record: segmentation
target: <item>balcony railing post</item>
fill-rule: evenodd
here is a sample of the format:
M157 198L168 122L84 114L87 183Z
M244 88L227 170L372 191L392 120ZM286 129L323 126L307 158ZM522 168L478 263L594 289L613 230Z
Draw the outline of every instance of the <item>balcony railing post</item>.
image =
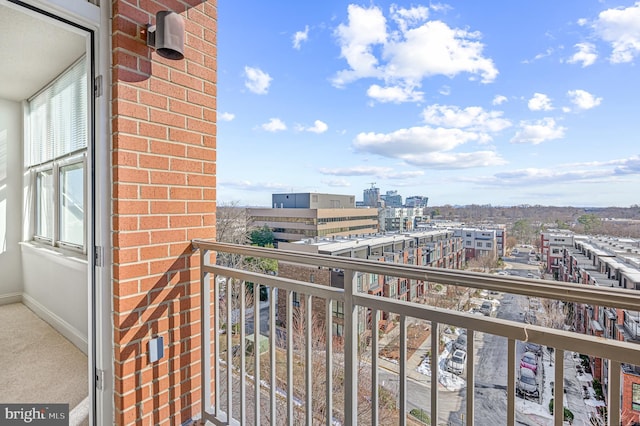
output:
M621 372L621 363L613 360L609 360L607 387L607 399L609 404L608 411L608 425L620 425L620 412L621 404L620 406Z
M207 272L205 266L209 265L210 250L202 249L200 255L200 275L201 313L200 317L201 331L201 361L202 365L201 382L201 418L207 418L207 411L211 404L211 331L210 326L211 310L211 273Z
M344 383L345 399L344 404L345 416L344 420L345 424L357 426L357 397L358 391L357 357L358 348L357 341L358 337L357 310L353 297L357 287L356 277L353 270L344 270L344 293L345 297L344 308L344 351L345 367Z

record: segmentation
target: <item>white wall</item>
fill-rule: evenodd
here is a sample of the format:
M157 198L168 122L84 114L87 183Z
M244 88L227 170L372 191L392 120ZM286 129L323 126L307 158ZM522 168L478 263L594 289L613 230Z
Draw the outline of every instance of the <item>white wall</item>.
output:
M23 303L29 307L50 324L80 349L87 353L88 325L88 268L86 259L82 257L75 257L31 243L22 243L23 292Z
M0 99L0 270L2 274L0 278L0 304L18 302L23 289L22 283L21 256L19 244L21 237L22 221L21 221L23 205L22 200L22 107L20 103Z

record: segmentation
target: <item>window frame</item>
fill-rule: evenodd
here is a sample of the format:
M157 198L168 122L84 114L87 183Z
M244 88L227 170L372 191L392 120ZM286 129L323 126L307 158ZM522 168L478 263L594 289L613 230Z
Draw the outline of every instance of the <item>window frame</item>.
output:
M32 239L36 242L54 247L58 247L86 254L87 236L87 148L79 150L55 159L39 165L29 168L30 178L30 184L33 189L33 195L32 204L33 208L32 223L33 234ZM61 240L61 221L62 205L60 199L62 193L60 173L63 168L72 166L80 164L83 171L83 241L81 245L66 241ZM51 237L40 235L38 233L39 214L38 185L37 181L39 173L51 171L53 180L52 197L53 202L52 211L53 216Z

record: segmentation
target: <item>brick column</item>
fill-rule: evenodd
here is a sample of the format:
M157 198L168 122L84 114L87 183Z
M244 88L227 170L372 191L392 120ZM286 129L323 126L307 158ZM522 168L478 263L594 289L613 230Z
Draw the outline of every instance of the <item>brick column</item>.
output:
M215 238L216 130L217 0L185 3L173 0L160 3L117 0L112 2L112 79L111 83L113 194L112 206L113 250L114 391L115 423L119 425L140 424L180 425L200 411L200 333L199 256L190 249L191 238ZM155 15L158 10L170 10L182 15L185 22L185 59L176 61L162 58L146 45L146 23L155 23ZM164 358L152 363L148 357L148 341L156 336L164 339Z

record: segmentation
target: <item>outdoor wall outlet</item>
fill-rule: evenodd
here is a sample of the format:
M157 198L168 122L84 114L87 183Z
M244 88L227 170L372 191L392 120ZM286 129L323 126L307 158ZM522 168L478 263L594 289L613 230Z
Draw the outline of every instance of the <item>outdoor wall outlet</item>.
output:
M152 339L148 342L149 362L153 363L157 361L162 358L163 358L164 354L163 337L159 337Z

